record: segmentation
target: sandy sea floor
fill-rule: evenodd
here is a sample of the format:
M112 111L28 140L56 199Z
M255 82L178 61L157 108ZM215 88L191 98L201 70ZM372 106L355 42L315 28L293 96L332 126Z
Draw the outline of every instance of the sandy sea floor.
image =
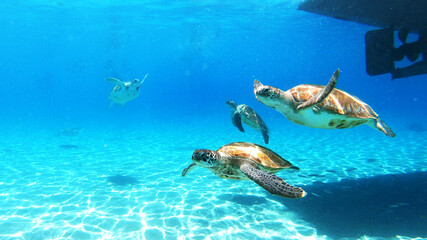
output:
M398 137L392 139L366 126L345 130L320 130L295 125L284 120L271 126L270 148L298 167L300 171L283 171L276 173L290 184L303 187L308 193L307 197L297 200L283 198L271 195L253 182L220 179L206 169L197 168L185 177L181 177L181 170L191 163L192 151L198 148L216 149L229 142L246 141L263 144L261 134L250 129L242 133L232 126L228 118L215 121L204 119L196 121L190 119L148 126L129 126L124 128L93 126L8 127L1 130L0 149L0 239L295 239L350 239L354 238L375 239L406 239L410 237L427 237L427 171L427 132L412 131L403 126L394 127Z

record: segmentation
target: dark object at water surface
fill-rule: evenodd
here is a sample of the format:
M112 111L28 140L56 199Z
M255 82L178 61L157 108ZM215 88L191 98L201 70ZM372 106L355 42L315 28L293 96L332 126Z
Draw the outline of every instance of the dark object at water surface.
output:
M373 76L387 73L391 73L393 79L408 77L423 74L427 74L427 14L425 14L427 7L427 1L423 0L306 0L299 5L298 9L313 13L335 18L373 26L381 28L382 29L368 31L365 36L366 66L366 70L369 75ZM412 64L397 68L394 63L401 61L406 57ZM418 35L418 40L414 42L407 42L408 33ZM397 38L394 37L394 31L397 31Z

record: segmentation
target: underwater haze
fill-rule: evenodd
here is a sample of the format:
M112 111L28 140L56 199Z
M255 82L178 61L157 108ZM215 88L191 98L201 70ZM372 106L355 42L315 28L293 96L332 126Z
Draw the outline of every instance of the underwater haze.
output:
M0 124L0 239L345 239L427 239L427 74L391 81L391 75L368 76L365 70L365 33L375 27L334 19L297 10L300 0L238 1L162 1L28 0L24 1L2 0L0 6ZM366 125L353 128L331 130L312 128L293 123L280 113L258 101L254 95L254 80L285 90L303 83L325 85L338 67L341 71L336 87L356 96L371 106L396 134L394 139ZM222 179L200 166L182 177L181 173L192 161L192 152L197 149L217 149L231 142L252 142L269 148L298 167L299 171L280 171L275 174L290 184L305 189L307 196L300 199L289 199L271 194L253 182ZM243 133L233 126L226 100L249 105L262 117L270 131L270 142L266 145L260 133L246 125ZM116 84L105 80L113 77L125 82L145 78L139 96L123 105L110 103L109 96Z

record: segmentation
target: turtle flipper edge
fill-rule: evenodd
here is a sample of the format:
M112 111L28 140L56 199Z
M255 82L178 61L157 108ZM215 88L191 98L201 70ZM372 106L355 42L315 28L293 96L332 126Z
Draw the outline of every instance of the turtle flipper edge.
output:
M123 88L125 88L125 83L116 78L107 78L104 80L112 82L118 85Z
M272 194L277 195L288 198L300 198L304 197L307 193L302 189L298 187L295 187L287 183L282 179L278 177L273 174L268 173L258 169L248 164L243 164L239 169L248 177L260 186L262 187Z
M241 117L238 111L234 111L233 113L232 111L232 121L233 125L237 127L241 132L245 132L244 131L242 124Z
M137 87L137 89L138 91L140 87L141 87L148 75L147 73Z
M332 91L334 88L337 82L339 76L340 70L341 69L337 69L332 76L329 81L327 85L327 86L324 87L323 90L318 93L310 99L307 101L301 104L297 107L297 110L301 110L305 109L322 102Z
M185 177L187 173L194 169L197 165L193 162L194 163L191 163L188 167L184 168L182 172L182 176Z
M268 129L262 129L261 132L264 139L264 141L267 145L269 142L269 133Z
M377 129L382 132L388 136L393 137L397 136L396 135L392 130L392 129L385 124L381 119L377 118L373 123L368 123L368 125L376 129Z

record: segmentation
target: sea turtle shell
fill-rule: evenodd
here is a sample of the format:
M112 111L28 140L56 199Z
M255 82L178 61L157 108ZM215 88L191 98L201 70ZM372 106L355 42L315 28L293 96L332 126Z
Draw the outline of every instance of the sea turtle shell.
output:
M244 104L242 104L238 106L238 110L241 115L245 115L244 116L242 119L246 124L255 129L267 129L265 122L262 119L259 114L255 112L255 110Z
M245 142L237 142L225 145L216 151L223 156L234 158L246 159L255 163L259 167L270 172L275 172L280 170L286 168L292 167L292 164L271 150L256 144Z
M322 110L332 114L336 114L343 115L354 118L365 119L374 119L378 118L378 114L373 111L371 107L356 97L344 91L337 89L333 89L331 93L326 97L324 101L316 105L317 110ZM309 84L302 84L288 90L292 95L296 103L297 102L304 102L309 100L325 87L325 86Z

